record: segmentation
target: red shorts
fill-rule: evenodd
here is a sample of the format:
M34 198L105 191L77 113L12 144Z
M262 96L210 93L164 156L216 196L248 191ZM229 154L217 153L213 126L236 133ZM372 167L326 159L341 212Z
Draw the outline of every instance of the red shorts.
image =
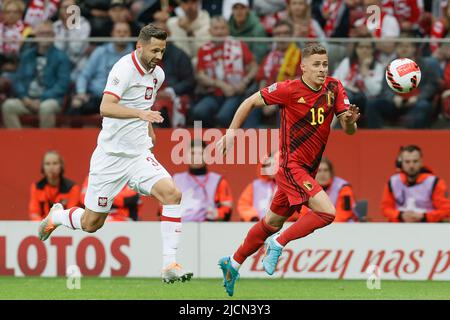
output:
M316 180L311 177L304 169L298 168L282 168L280 167L275 178L277 185L277 190L272 200L270 210L278 215L288 217L296 211L301 209L301 205L306 202L312 197L314 196L323 189Z

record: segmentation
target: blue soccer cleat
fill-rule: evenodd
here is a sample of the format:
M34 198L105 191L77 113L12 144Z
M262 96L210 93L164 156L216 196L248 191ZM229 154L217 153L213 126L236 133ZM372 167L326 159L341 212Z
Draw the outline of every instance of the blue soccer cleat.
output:
M219 260L218 264L220 267L223 273L224 284L223 285L225 288L227 293L230 297L233 296L234 292L234 288L236 280L239 278L239 272L235 269L232 266L230 257L224 257Z
M275 272L278 261L282 253L282 247L276 244L274 238L279 234L275 234L265 240L265 255L262 261L263 263L264 270L265 270L267 274L271 275Z

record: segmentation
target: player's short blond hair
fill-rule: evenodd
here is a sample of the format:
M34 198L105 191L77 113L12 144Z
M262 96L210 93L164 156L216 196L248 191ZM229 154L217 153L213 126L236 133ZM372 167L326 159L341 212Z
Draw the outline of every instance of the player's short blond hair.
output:
M166 40L168 35L167 36L167 32L164 29L156 27L155 25L151 24L145 26L141 29L138 37L138 41L141 42L150 42L152 37L161 40Z
M308 43L304 49L302 49L302 58L306 58L312 55L317 54L324 55L322 54L327 54L327 51L325 47L319 43Z

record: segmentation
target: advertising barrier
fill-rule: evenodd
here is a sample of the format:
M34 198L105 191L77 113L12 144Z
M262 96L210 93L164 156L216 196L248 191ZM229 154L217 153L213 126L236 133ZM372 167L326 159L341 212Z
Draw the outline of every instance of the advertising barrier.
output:
M450 239L449 224L351 224L335 223L305 238L290 243L284 250L276 272L272 277L267 276L262 268L263 249L256 253L246 261L241 268L241 277L252 278L289 278L366 279L375 273L382 279L403 280L450 280ZM160 227L158 222L115 222L108 223L100 230L93 234L69 230L64 227L58 228L46 242L41 242L37 237L38 223L30 222L9 221L0 223L0 275L19 276L66 276L70 267L77 266L83 276L120 277L159 277L161 268L161 250ZM187 268L192 270L196 278L217 278L222 276L216 261L222 256L231 254L241 243L252 223L184 223L178 260Z

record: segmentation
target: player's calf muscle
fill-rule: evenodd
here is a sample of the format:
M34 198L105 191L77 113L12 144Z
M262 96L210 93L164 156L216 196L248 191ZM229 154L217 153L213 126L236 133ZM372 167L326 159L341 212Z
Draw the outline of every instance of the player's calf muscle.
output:
M180 203L181 201L182 194L171 179L162 179L154 185L150 193L164 205L175 205Z
M84 232L93 233L95 232L102 227L107 216L107 214L105 213L97 213L92 211L88 209L86 209L81 219L81 224Z
M170 205L173 204L180 204L182 196L181 192L175 187L168 189L167 191L162 194L162 198L161 202L164 204Z

